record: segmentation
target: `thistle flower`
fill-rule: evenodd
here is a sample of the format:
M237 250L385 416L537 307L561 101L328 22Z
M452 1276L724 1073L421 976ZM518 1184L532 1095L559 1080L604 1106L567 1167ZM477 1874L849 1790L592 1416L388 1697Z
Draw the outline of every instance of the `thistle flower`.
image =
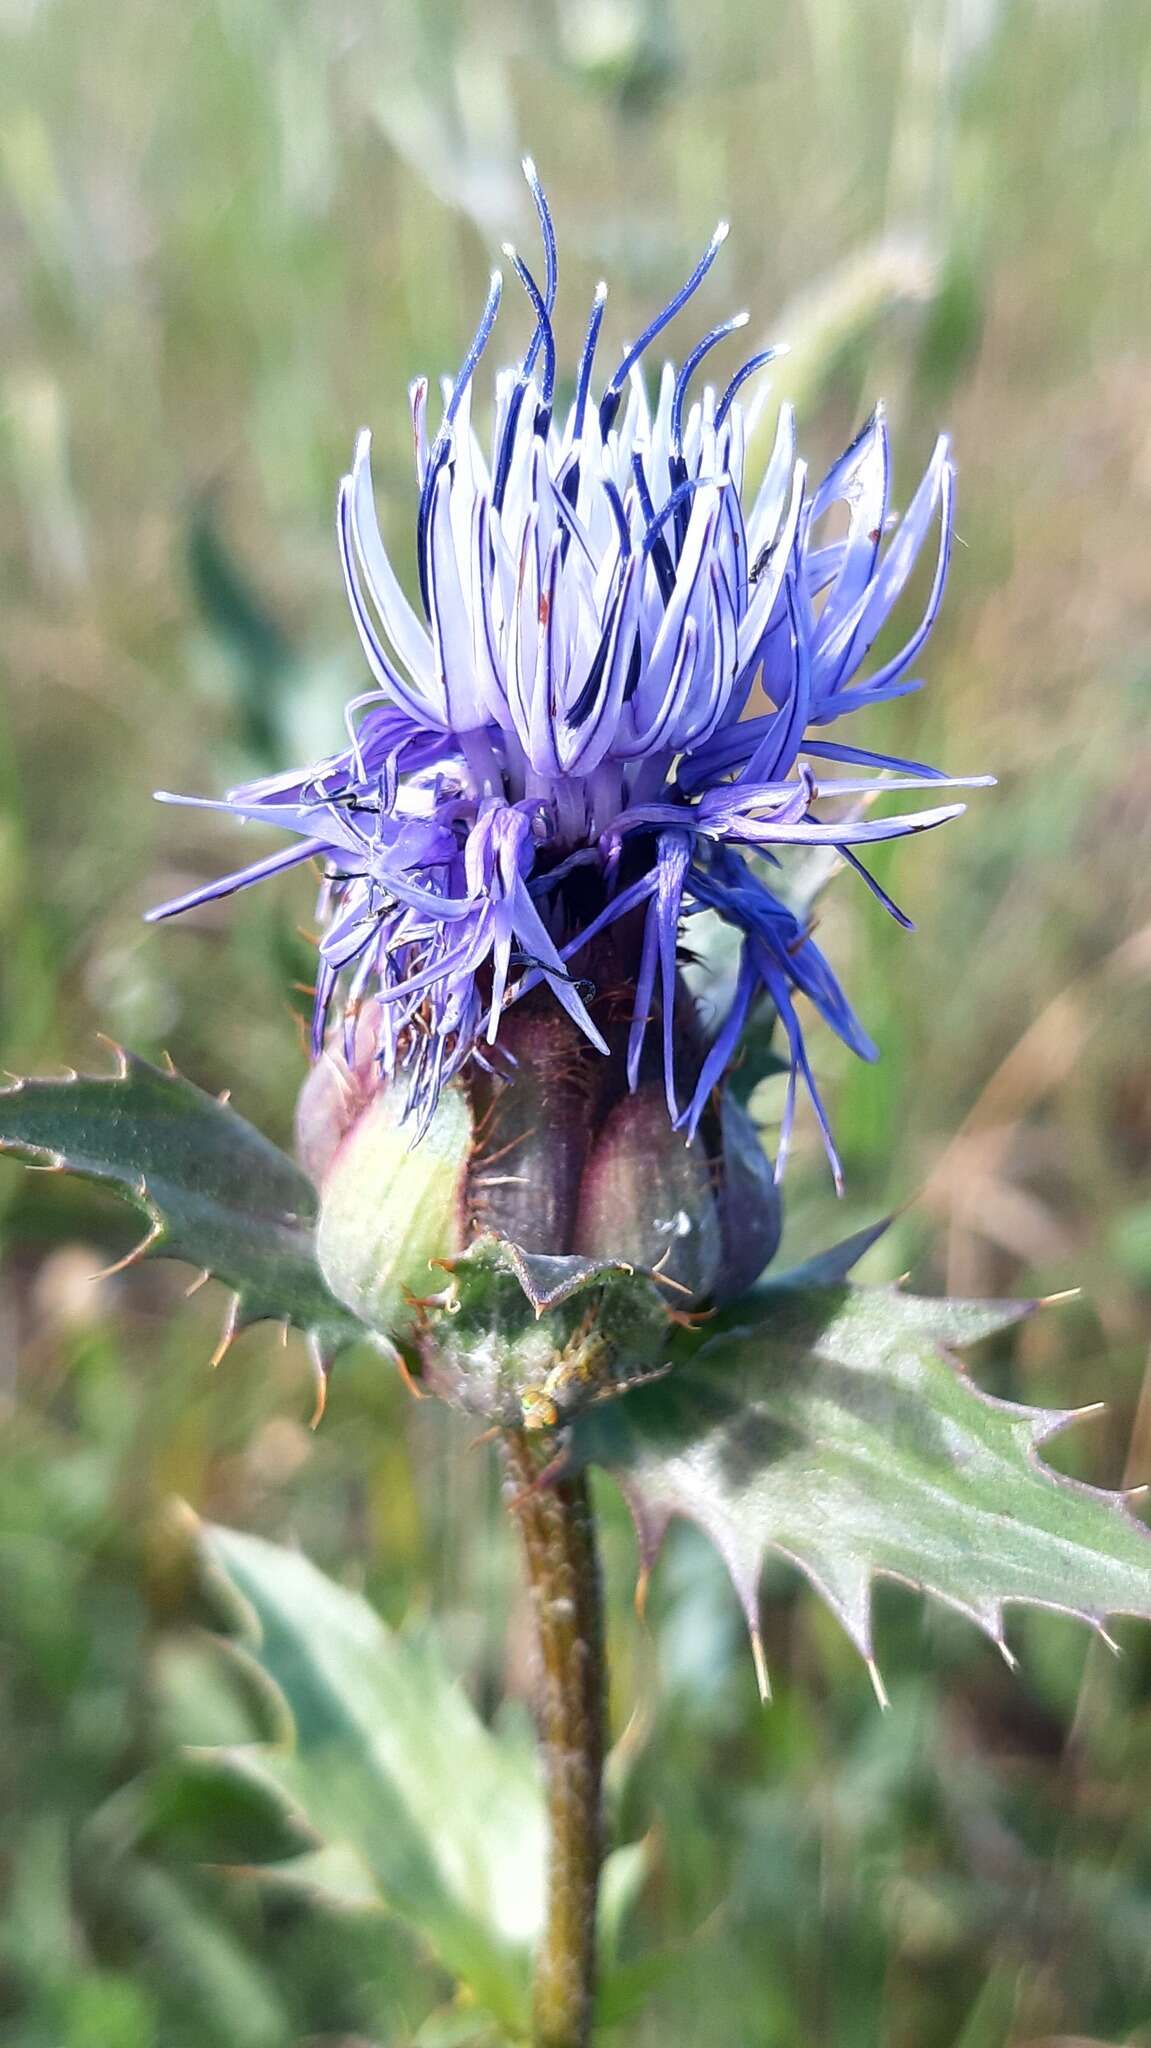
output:
M406 1077L408 1110L425 1129L445 1086L471 1063L498 1069L508 1009L541 986L600 1053L609 1047L592 1009L596 941L627 922L627 1080L638 1086L649 1030L658 1030L668 1117L691 1138L756 1006L766 1001L781 1020L792 1067L776 1162L782 1171L802 1079L840 1178L795 1002L802 994L857 1055L876 1057L823 952L770 879L786 847L834 846L899 922L909 922L865 868L858 849L945 823L964 808L955 802L876 819L860 800L882 792L956 788L955 778L839 739L840 720L919 687L911 672L940 606L948 564L954 473L942 438L901 520L890 512L888 431L879 409L814 490L796 453L794 416L783 406L763 481L744 499L745 450L764 392L745 410L745 390L779 351L755 352L722 389L691 390L707 355L747 320L742 313L707 332L678 366L665 364L653 410L643 372L655 342L701 287L728 232L722 223L689 278L595 390L606 286L597 288L569 402L557 409L557 238L532 164L525 163L545 255L542 284L510 246L505 252L535 315L523 362L496 375L493 425L486 452L471 420L474 378L496 322L503 282L496 271L477 331L429 439L425 380L412 387L419 609L402 590L379 533L366 432L338 496L338 541L347 594L373 685L346 708L347 746L313 768L237 787L222 802L171 796L293 833L288 847L153 911L161 919L317 857L324 869L313 1041L318 1056L338 996L348 1034L367 996L379 997L379 1068ZM684 1033L677 953L693 914L714 911L743 935L734 1001L710 1037ZM934 529L935 572L922 616L900 649L867 673L866 662ZM848 517L842 538L821 539L825 515L841 503Z

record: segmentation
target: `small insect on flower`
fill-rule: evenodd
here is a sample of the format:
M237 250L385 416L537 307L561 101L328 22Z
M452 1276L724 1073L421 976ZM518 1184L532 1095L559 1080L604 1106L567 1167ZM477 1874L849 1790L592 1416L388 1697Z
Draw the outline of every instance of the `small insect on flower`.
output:
M427 382L412 387L418 607L401 588L378 529L366 432L339 492L337 535L347 594L373 685L346 708L347 746L312 768L240 786L214 807L294 834L288 847L152 912L164 918L318 856L324 870L313 1042L318 1056L337 998L350 1030L365 995L379 996L379 1069L404 1076L407 1110L424 1130L446 1085L467 1070L499 1068L501 1031L512 1006L543 990L601 1055L610 1047L587 990L600 982L596 945L612 930L615 986L626 983L628 1016L620 1060L632 1089L651 1065L645 1042L654 1033L670 1120L693 1137L756 1009L779 1017L791 1068L776 1161L782 1171L802 1079L840 1176L795 1004L802 994L853 1052L876 1057L824 955L771 880L787 847L837 848L891 915L908 922L867 870L857 849L943 824L963 808L951 801L885 818L863 813L871 794L956 788L955 778L836 737L841 720L918 688L911 672L941 604L950 547L954 471L942 438L901 520L891 517L888 434L879 409L820 483L810 488L786 405L762 479L745 493L746 446L767 387L745 411L745 390L779 351L754 352L724 385L692 390L706 358L747 320L742 313L711 328L678 365L665 363L653 405L644 374L653 346L704 284L728 232L721 223L688 279L598 382L606 286L596 289L569 404L556 414L557 237L532 163L524 163L543 241L542 280L510 246L505 252L535 318L523 361L498 373L487 441L472 426L473 381L494 329L503 287L498 273L433 437L427 432ZM728 1012L706 1032L679 977L678 947L686 919L715 912L741 933L740 963ZM924 610L902 645L870 670L866 663L934 528L937 559ZM823 538L827 513L846 508L843 537Z

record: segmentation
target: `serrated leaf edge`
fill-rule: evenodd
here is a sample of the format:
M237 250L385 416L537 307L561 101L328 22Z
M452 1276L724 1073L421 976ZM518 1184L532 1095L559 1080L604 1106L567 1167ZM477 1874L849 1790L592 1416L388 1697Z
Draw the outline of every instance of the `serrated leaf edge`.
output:
M672 1522L678 1518L694 1523L720 1555L730 1579L746 1623L761 1700L770 1702L771 1690L760 1624L760 1587L763 1565L769 1552L792 1566L828 1606L864 1660L880 1708L891 1704L873 1653L873 1589L880 1580L902 1585L948 1608L976 1626L992 1642L1013 1672L1018 1664L1005 1638L1006 1610L1021 1607L1056 1613L1085 1624L1114 1655L1120 1650L1105 1624L1111 1616L1147 1619L1136 1609L1119 1606L1100 1611L1024 1595L1006 1595L984 1610L901 1572L881 1567L868 1568L861 1578L862 1601L857 1613L828 1585L816 1568L779 1542L766 1543L753 1570L687 1508L650 1504L625 1474L608 1466L633 1520L640 1559L635 1601L642 1615L650 1576ZM1151 1531L1129 1506L1145 1489L1107 1489L1060 1472L1039 1456L1040 1447L1072 1425L1107 1412L1107 1403L1096 1401L1075 1408L1046 1410L991 1394L969 1373L960 1346L938 1343L932 1347L982 1406L1025 1425L1024 1456L1035 1475L1058 1490L1076 1493L1104 1506L1147 1542L1147 1566L1151 1575ZM1005 1304L1022 1320L1048 1304L1032 1300ZM560 1458L553 1476L562 1478L565 1468ZM894 1288L873 1291L896 1293Z
M55 1088L91 1084L112 1087L128 1082L134 1069L163 1073L199 1093L198 1085L177 1068L168 1051L163 1053L163 1067L159 1067L100 1032L96 1038L112 1052L115 1064L112 1073L88 1073L66 1064L62 1076L12 1076L7 1086L0 1087L0 1100L33 1092L42 1087ZM79 1178L92 1179L111 1186L117 1195L141 1212L149 1224L144 1236L125 1256L91 1275L94 1281L109 1279L151 1257L163 1257L170 1237L168 1222L150 1195L146 1174L134 1183L111 1176L79 1174ZM326 1343L319 1326L301 1327L314 1378L314 1404L309 1426L315 1430L325 1412L328 1374L342 1344ZM286 1335L292 1318L267 1315L246 1316L243 1291L231 1289L221 1334L208 1362L212 1370L219 1366L242 1331L261 1322L280 1321ZM52 1148L0 1137L0 1152L22 1161L28 1171L74 1173L65 1156ZM186 1291L186 1299L217 1274L201 1267ZM282 1221L305 1228L309 1220L297 1211L283 1210ZM209 1099L228 1107L232 1091L227 1088ZM351 1311L340 1305L350 1322L355 1320Z

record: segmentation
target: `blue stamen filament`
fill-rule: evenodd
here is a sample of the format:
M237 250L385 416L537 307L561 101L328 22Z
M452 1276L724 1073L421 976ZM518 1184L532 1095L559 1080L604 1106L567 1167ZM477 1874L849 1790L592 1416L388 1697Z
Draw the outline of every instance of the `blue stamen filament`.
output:
M710 270L729 231L728 222L719 223L705 253L686 282L628 350L606 389L600 404L601 433L606 436L616 417L623 388L632 369L655 339L694 295Z
M731 379L718 405L715 422L717 430L722 427L733 402L744 384L755 372L788 352L788 344L779 344L756 353L744 363Z
M497 457L492 496L495 510L500 512L504 502L513 454L520 411L528 386L537 348L542 344L544 351L544 366L542 383L542 403L536 414L535 429L536 433L546 433L554 388L556 352L554 334L546 305L536 282L511 244L505 244L503 252L512 263L536 314L536 330L511 395Z
M640 452L635 450L632 457L632 469L640 505L646 524L645 551L650 553L663 600L666 606L674 589L675 571L669 547L662 533L662 521L657 519ZM650 547L646 536L650 536Z
M683 418L687 391L692 377L702 361L727 336L747 325L750 317L745 311L732 317L706 334L687 357L679 372L674 388L671 418L672 447L676 454L682 453Z
M520 382L526 382L539 347L543 347L544 363L541 384L543 404L550 410L554 391L556 360L556 345L549 310L532 274L511 243L503 245L503 253L512 264L536 314L536 328L532 343L525 358Z
M417 516L417 567L425 613L430 620L431 612L427 562L427 529L435 483L448 453L451 437L451 428L468 385L493 329L502 294L502 274L497 270L492 273L487 301L471 344L466 354L448 400L443 421L430 454L420 497Z
M574 506L578 495L580 460L579 452L583 431L595 354L603 319L608 286L602 280L597 286L593 302L584 346L578 367L572 426L572 443L576 455L563 484L564 493L569 503Z
M554 311L558 281L558 255L556 235L549 207L533 160L530 156L523 159L521 167L529 188L538 217L545 256L545 277L544 298L549 316ZM529 353L530 360L525 362L525 371L530 370L537 344L534 340Z

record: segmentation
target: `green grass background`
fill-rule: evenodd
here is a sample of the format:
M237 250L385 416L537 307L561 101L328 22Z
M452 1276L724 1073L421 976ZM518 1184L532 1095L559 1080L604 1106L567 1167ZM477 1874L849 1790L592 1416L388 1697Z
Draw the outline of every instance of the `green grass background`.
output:
M978 1369L997 1389L1054 1405L1109 1404L1055 1450L1065 1468L1111 1483L1151 1478L1151 998L1151 247L1151 21L1141 0L488 0L4 1L0 8L0 1057L17 1072L102 1061L98 1030L177 1064L283 1138L303 1068L291 984L308 979L309 884L286 881L170 929L144 930L141 912L239 853L226 824L152 806L154 786L208 791L331 745L361 671L339 588L330 506L357 427L373 425L389 536L410 522L408 379L456 365L500 240L531 233L517 157L536 154L561 230L561 342L571 360L596 278L610 276L609 333L619 342L687 269L721 213L734 233L706 295L709 315L749 305L752 339L792 342L777 389L795 398L813 458L834 454L877 395L890 404L904 502L942 423L958 445L960 542L923 695L872 717L874 740L1000 780L959 823L876 862L921 929L905 936L846 878L827 901L822 933L885 1057L863 1069L812 1029L849 1179L837 1206L808 1127L789 1181L789 1245L799 1253L903 1204L871 1270L974 1292L1084 1290ZM221 1302L161 1267L92 1285L90 1268L129 1246L123 1215L84 1189L5 1165L0 1175L1 2027L18 2048L381 2048L456 2038L425 2020L450 1994L412 1938L362 1915L332 1920L243 1898L159 1852L145 1900L111 1882L98 1818L120 1783L189 1728L193 1676L155 1689L186 1636L157 1508L174 1491L217 1518L300 1544L395 1618L433 1611L455 1667L485 1711L525 1690L525 1623L488 1466L364 1359L348 1362L314 1438L303 1357L255 1332L210 1376ZM626 1518L605 1487L621 1834L650 1837L650 1875L625 1931L627 1953L677 1957L613 2040L688 2048L1022 2048L1151 2042L1151 1641L1133 1628L1120 1666L1050 1617L1016 1622L1017 1677L967 1629L889 1588L878 1601L889 1716L817 1603L782 1569L764 1587L777 1704L764 1714L719 1564L684 1533L657 1574L647 1634L634 1621Z

